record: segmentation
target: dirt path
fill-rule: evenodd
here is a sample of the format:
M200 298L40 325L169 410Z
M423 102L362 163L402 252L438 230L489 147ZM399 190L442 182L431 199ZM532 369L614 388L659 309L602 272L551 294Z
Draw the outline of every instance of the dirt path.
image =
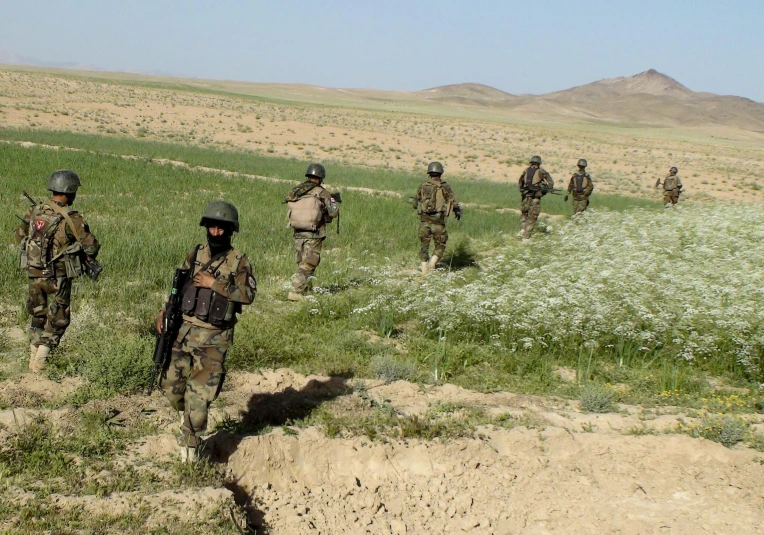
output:
M121 510L133 502L156 506L150 521L155 525L196 501L212 500L217 505L237 502L246 505L253 527L281 535L332 534L472 533L476 534L543 533L756 533L764 521L764 470L760 454L743 446L732 450L714 442L671 433L682 422L689 425L694 420L679 409L658 411L622 405L617 413L598 415L582 413L575 401L503 393L481 394L450 385L427 387L401 381L390 384L368 380L348 384L344 379L301 375L287 369L232 374L212 412L212 421L260 423L272 426L257 433L216 432L208 439L208 453L229 475L227 489L180 489L150 497L120 492L104 498L57 495L51 499L61 507L77 506L89 510ZM504 427L484 426L465 436L448 440L396 439L371 440L364 436L329 437L316 426L281 425L291 418L305 417L322 402L352 408L352 402L390 406L400 417L422 416L434 406L480 407L495 415L507 414L512 425ZM124 455L127 462L143 464L176 456L175 417L157 392L150 399L133 396L108 401L110 405L129 411L148 405L156 408L160 434L147 436ZM44 382L54 397L72 387L26 375L0 383L0 392L27 390L36 392ZM9 423L4 410L0 416L6 427L23 424ZM65 408L55 417L64 418L74 408Z

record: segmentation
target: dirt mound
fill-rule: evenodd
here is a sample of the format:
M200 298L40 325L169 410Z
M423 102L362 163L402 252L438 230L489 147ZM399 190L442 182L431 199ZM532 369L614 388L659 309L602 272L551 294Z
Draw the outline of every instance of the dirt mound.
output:
M731 451L719 445L682 436L653 436L633 437L570 432L560 428L540 429L485 430L481 437L444 443L412 441L381 444L362 438L330 440L313 428L290 437L278 431L264 436L244 438L229 458L229 469L241 487L252 493L261 507L267 524L280 534L327 533L655 533L665 530L675 533L727 532L754 533L763 520L761 484L764 470L751 451Z

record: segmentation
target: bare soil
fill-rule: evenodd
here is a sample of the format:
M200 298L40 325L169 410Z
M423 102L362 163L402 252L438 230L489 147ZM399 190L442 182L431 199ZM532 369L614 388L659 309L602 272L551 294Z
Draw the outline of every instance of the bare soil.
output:
M745 447L730 449L710 441L672 433L680 422L691 423L694 419L678 409L653 410L622 405L615 414L584 414L575 401L503 393L481 394L450 385L428 386L399 381L391 384L368 380L349 385L346 379L301 375L287 369L232 374L212 412L214 422L271 423L257 432L216 431L208 437L206 455L229 474L226 488L177 489L153 495L115 493L106 497L53 495L52 505L118 514L126 508L148 505L151 512L146 525L162 525L191 510L200 517L237 502L246 506L251 524L260 532L301 535L307 533L474 533L479 534L540 533L757 533L764 520L764 467L758 453ZM292 425L287 420L302 411L306 414L322 401L360 397L391 405L402 415L422 415L435 404L484 407L493 414L508 413L516 424L509 428L483 426L467 437L446 440L396 439L390 437L376 440L363 436L328 437L319 427ZM144 437L125 452L123 461L144 466L161 459L177 459L177 418L157 392L150 398L136 396L110 400L109 405L130 413L149 406L158 410L152 415L162 432ZM35 391L47 380L36 381L25 376L0 383L0 390L17 389ZM11 499L22 504L28 496L10 491ZM10 430L24 421L2 422ZM26 414L26 409L18 408L12 412Z

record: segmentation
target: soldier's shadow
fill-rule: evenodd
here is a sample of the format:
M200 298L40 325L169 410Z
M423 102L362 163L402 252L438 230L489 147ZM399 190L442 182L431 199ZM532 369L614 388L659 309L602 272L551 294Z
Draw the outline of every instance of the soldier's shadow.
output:
M299 391L291 386L277 392L253 394L248 401L246 409L240 412L240 419L223 422L218 428L218 432L206 440L205 447L209 453L210 461L227 463L231 455L236 452L242 439L248 436L255 435L272 426L282 426L291 421L299 421L309 417L311 413L323 403L337 397L351 393L352 389L347 383L348 377L333 376L325 380L310 379Z

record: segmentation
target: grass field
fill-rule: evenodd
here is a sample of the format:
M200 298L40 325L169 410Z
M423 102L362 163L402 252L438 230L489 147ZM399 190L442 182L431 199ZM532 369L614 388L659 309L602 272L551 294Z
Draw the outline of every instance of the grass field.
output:
M53 360L52 375L81 374L90 386L78 392L80 399L138 390L149 381L153 318L165 298L171 273L188 248L204 238L197 219L208 202L220 198L233 200L240 209L242 233L234 241L251 258L261 290L255 304L244 313L229 360L230 367L247 370L286 365L308 372L451 382L481 390L516 390L577 396L584 383L628 384L619 394L621 400L700 405L711 389L705 375L711 373L739 385L760 382L758 341L749 347L749 364L740 359L740 338L758 330L755 318L731 333L729 343L707 343L695 358L686 358L687 343L700 344L688 334L674 335L645 320L656 312L664 322L686 307L723 306L702 297L703 275L693 279L693 291L664 297L671 307L643 312L642 307L661 302L660 286L633 285L619 292L610 291L598 275L572 299L570 286L596 272L593 262L615 262L619 254L624 278L631 272L646 277L642 267L649 252L663 270L688 269L699 258L674 254L658 233L644 232L643 226L661 227L661 205L617 196L594 197L591 224L571 226L566 220L554 221L530 245L517 242L518 216L513 212L499 212L489 207L518 207L518 195L513 185L450 179L460 199L486 207L469 210L461 222L451 222L447 259L454 273L436 274L425 282L417 273L417 218L406 199L346 191L342 208L342 234L328 236L314 298L296 306L283 301L286 286L294 268L290 237L281 200L290 185L207 173L155 163L158 158L276 178L299 180L307 162L144 141L79 135L4 130L0 139L82 148L88 153L0 144L0 224L10 230L26 206L19 189L26 188L34 197L45 197L45 178L53 169L70 168L80 173L84 183L76 203L103 244L101 259L107 268L99 282L78 281L75 286L73 322ZM411 195L421 177L378 170L328 165L330 186L365 186ZM11 311L4 326L25 326L25 278L15 267L15 248L9 240L0 257L3 308ZM669 232L682 235L682 216L695 225L705 217L702 208L676 213ZM603 319L603 325L588 332L570 320L579 313ZM546 198L542 209L564 215L569 208L559 198ZM577 370L578 383L562 381L554 370L560 365ZM702 228L685 236L682 251L693 249L693 240L705 240ZM550 312L548 323L527 321L532 310ZM641 289L645 300L625 306L624 297ZM740 233L738 247L749 247L748 234ZM742 214L746 225L755 225L755 214ZM754 409L759 397L753 393L746 406ZM708 314L703 328L713 328L714 318ZM140 155L141 159L127 159L113 155ZM692 330L691 317L681 328Z

